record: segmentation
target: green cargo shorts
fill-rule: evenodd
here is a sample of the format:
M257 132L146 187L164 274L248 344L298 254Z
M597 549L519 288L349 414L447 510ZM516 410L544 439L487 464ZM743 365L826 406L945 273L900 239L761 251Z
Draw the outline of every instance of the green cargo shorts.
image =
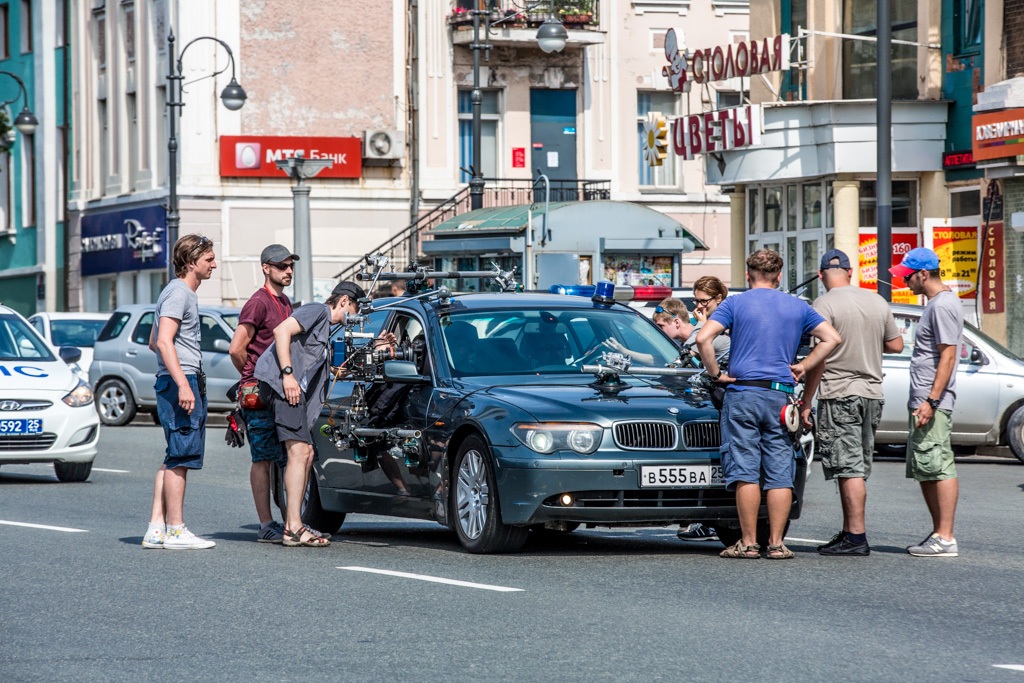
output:
M957 477L953 451L951 445L952 414L950 410L938 409L928 423L922 427L916 427L916 418L911 411L909 418L909 433L906 466L906 476L919 482L952 479Z
M868 478L871 471L875 432L880 421L884 400L858 396L849 396L833 399L822 399L818 401L817 414L816 445L821 456L824 475L826 480L838 478Z

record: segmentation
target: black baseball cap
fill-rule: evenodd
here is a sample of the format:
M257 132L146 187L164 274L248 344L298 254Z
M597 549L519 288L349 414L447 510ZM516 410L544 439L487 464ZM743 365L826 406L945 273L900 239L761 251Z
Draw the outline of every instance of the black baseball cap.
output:
M299 256L291 252L292 251L280 244L273 244L266 247L261 254L261 264L274 263L280 263L289 258L295 261L299 260Z
M836 249L831 249L822 256L819 269L824 270L836 268L843 269L851 269L851 264L848 257L843 251ZM838 258L838 264L831 263Z
M358 285L350 281L341 281L332 289L332 295L348 295L350 299L355 300L366 298L365 290Z

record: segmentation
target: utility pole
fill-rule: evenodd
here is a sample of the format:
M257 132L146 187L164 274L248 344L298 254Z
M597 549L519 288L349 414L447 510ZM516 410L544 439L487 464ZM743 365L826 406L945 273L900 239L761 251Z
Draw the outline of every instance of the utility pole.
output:
M317 176L324 169L333 167L333 159L305 159L302 155L276 161L276 166L297 182L291 187L293 195L294 252L299 257L294 266L295 299L304 305L313 301L313 281L310 208L310 187L303 180Z
M892 90L891 77L891 32L892 24L890 0L877 0L877 87L876 98L877 148L876 206L877 224L877 291L887 302L892 300L892 288L889 270L892 265L892 226L891 141L892 134L891 123Z

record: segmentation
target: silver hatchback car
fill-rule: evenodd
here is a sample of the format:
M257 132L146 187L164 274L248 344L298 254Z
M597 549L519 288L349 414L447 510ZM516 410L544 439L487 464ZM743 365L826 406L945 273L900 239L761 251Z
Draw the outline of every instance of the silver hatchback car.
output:
M155 310L154 304L138 304L118 307L100 333L94 347L94 356L89 372L89 380L96 396L96 406L101 420L105 425L120 426L131 421L140 410L156 415L155 377L157 370L156 354L148 348ZM226 392L240 377L233 365L228 353L231 339L238 324L240 308L200 306L202 364L207 377L209 410L228 412L236 405L227 399Z
M965 324L964 342L957 371L952 440L954 446L974 447L985 445L1008 446L1015 456L1024 462L1024 361L973 325ZM876 439L880 452L901 452L908 439L909 368L917 326L924 307L893 303L892 308L897 325L901 331L905 345L902 354L886 354L883 363L885 404Z

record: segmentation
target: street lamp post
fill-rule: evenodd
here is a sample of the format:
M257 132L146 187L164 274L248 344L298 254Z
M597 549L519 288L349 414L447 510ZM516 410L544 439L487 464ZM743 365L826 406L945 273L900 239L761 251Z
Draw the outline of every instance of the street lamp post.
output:
M276 161L276 166L297 181L292 187L293 199L294 248L297 259L294 266L295 285L294 298L304 304L313 302L313 283L310 210L310 186L305 184L303 180L317 176L324 169L333 167L333 159L306 159L301 155Z
M179 56L175 57L175 38L172 30L168 38L169 49L166 108L168 113L169 128L168 145L168 173L169 191L166 222L167 226L167 258L168 282L175 277L172 255L173 245L177 241L180 221L177 191L177 158L178 154L177 123L180 108L185 105L182 101L183 59L185 53L191 45L203 40L211 40L223 46L229 57L232 75L229 85L225 87L220 96L224 105L228 110L235 111L243 106L247 97L245 91L236 81L234 57L231 48L222 40L209 36L198 37L189 42L182 50ZM226 67L210 76L214 77L226 70Z
M29 135L33 134L38 126L38 121L36 117L28 107L28 99L27 90L24 83L20 77L15 74L8 71L0 71L0 75L8 75L16 81L19 87L19 93L13 98L0 102L0 107L5 107L16 102L19 97L24 97L24 107L14 120L12 125L24 135Z

